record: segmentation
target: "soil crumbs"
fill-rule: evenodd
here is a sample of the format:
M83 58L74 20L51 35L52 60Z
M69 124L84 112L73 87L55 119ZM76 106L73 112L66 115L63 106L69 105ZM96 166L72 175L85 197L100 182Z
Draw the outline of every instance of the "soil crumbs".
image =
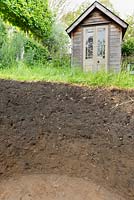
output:
M47 82L30 83L1 80L0 83L0 200L25 200L36 197L36 187L39 194L36 200L43 198L47 200L56 198L55 194L59 195L59 199L85 199L89 197L91 192L95 195L92 199L97 200L97 198L105 200L116 199L134 200L134 106L134 90L122 90L113 88L109 89L99 88L92 88L73 86L67 84L45 83ZM99 198L95 192L99 186L101 187ZM56 174L51 176L45 175L33 175L36 174ZM57 190L55 190L55 182L59 185ZM50 195L49 199L40 195L46 195ZM65 197L61 196L65 193Z

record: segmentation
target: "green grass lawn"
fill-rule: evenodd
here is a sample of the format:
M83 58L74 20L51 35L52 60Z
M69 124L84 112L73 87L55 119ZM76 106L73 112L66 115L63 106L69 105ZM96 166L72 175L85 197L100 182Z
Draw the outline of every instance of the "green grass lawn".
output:
M59 82L70 83L88 86L101 86L108 87L110 86L124 88L134 88L134 75L130 75L126 72L122 72L118 74L101 72L95 73L85 73L78 69L74 69L61 67L53 67L50 65L44 66L28 67L22 64L19 65L21 66L2 69L0 69L0 78L3 79L9 79L23 81L42 81Z

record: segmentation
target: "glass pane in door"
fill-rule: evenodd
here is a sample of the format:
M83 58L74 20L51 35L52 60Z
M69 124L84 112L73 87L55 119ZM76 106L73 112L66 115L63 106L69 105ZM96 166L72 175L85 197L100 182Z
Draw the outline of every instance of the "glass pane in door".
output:
M105 28L98 28L97 33L97 39L98 37L97 42L97 56L102 57L100 58L105 58L105 43L106 43L105 39L105 35L106 33Z
M93 34L94 34L93 30L87 29L86 30L86 38L85 53L85 59L92 59L93 57Z

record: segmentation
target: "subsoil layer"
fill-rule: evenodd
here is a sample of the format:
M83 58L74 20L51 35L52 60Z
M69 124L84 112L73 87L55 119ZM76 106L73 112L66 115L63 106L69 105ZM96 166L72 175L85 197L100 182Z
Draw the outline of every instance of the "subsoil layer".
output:
M24 176L12 178L7 181L7 180L3 181L0 187L0 199L3 200L73 200L124 200L123 198L107 190L99 185L99 186L89 181L83 180L85 179L66 177L68 176L52 175L27 175L25 176Z
M90 88L77 86L73 86L66 84L49 83L43 82L31 83L11 81L1 80L0 83L0 176L1 188L4 183L3 181L7 180L11 177L16 177L20 175L37 174L54 174L67 176L73 178L79 178L91 180L107 190L119 195L123 197L127 200L134 200L134 90L122 90L113 88L109 89L99 88Z

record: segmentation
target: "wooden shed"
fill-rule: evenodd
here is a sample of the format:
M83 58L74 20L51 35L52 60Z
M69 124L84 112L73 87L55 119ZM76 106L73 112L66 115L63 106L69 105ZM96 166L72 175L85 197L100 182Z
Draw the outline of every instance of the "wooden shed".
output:
M72 44L72 61L71 59L72 66L77 66L82 67L84 71L90 71L95 72L101 70L119 72L121 64L121 50L122 40L127 29L128 25L127 23L114 14L108 9L101 4L96 1L80 16L67 28L67 32L71 38Z

